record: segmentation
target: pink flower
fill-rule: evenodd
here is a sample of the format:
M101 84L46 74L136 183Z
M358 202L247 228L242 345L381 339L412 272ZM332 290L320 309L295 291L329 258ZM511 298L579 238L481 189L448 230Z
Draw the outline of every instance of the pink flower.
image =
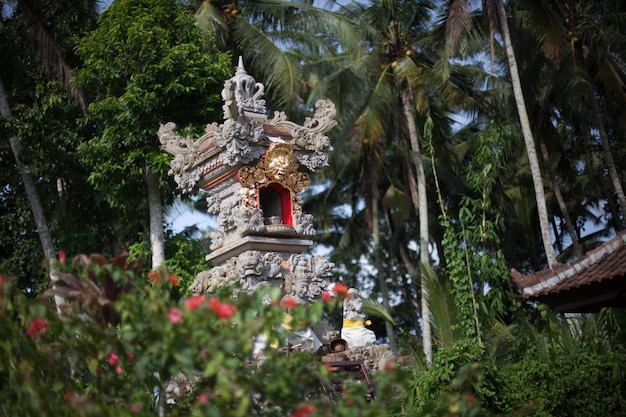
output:
M171 323L175 324L179 323L182 319L182 312L180 309L171 307L173 308L169 308L168 315L169 319Z
M63 250L59 250L58 253L59 262L61 263L65 263L66 259L66 254Z
M142 408L140 404L136 403L130 407L130 412L133 413L138 413L140 412Z
M123 368L122 368L119 366L117 366L115 370L116 373L118 374L122 374L124 373Z
M203 405L208 403L209 398L208 394L203 392L198 395L197 400L199 404L203 404Z
M198 308L203 304L205 300L203 296L199 295L193 295L185 300L185 306L190 310L194 310Z
M328 302L332 300L332 295L327 291L323 291L321 295L322 300L325 300L323 301Z
M112 352L108 355L108 363L113 366L113 365L117 365L119 361L119 357L116 353Z
M49 324L45 318L34 318L29 324L26 332L28 336L32 338L45 332L49 328Z
M214 298L209 298L209 307L214 310L221 319L228 319L232 317L235 313L237 309L235 305L230 304L226 303L221 303L218 299Z

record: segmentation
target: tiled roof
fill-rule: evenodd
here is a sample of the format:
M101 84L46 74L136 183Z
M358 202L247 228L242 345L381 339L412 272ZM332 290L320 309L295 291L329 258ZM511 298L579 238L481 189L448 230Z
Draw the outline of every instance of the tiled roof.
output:
M584 256L568 264L558 264L549 269L544 270L528 275L524 275L512 268L511 276L520 289L524 298L533 300L544 301L560 311L590 311L606 305L611 306L626 303L626 231L623 231L599 247L589 252Z

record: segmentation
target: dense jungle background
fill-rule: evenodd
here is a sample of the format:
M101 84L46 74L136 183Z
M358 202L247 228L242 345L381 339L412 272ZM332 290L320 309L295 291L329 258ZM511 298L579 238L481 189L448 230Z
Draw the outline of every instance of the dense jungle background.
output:
M625 228L626 202L622 185L626 174L626 1L449 0L285 1L190 0L3 0L0 22L0 258L0 414L8 416L192 415L361 416L405 415L626 416L626 312L612 307L570 317L554 313L545 304L525 301L510 276L511 268L527 274L577 259ZM252 76L265 85L267 105L301 123L321 97L336 103L338 125L330 134L334 148L329 163L302 198L304 211L315 215L318 233L313 249L335 263L334 279L369 296L374 332L401 357L397 365L376 376L377 400L367 402L360 386L347 384L345 394L333 402L313 393L329 372L305 355L277 355L251 373L249 363L254 336L281 323L282 309L250 294L235 301L221 292L199 308L188 288L197 273L208 269L209 227L172 228L178 212L207 211L203 195L182 195L168 175L170 156L159 148L158 124L174 121L185 135L199 136L207 123L222 122L221 87L234 73L239 56ZM322 317L340 324L342 293L332 300L294 308L303 326ZM164 404L166 382L180 374L200 378L183 402ZM50 291L58 277L75 291Z

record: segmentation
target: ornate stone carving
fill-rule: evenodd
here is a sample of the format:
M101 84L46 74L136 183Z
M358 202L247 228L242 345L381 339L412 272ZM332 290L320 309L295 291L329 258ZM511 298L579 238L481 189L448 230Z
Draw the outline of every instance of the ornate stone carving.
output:
M350 348L345 353L348 360L355 361L362 360L366 369L371 373L387 370L391 367L396 366L398 361L396 356L391 350L389 344L382 344L378 345L373 345Z
M320 298L321 294L329 286L329 279L332 275L332 269L335 265L328 262L323 256L317 255L307 259L307 256L303 254L294 254L289 258L290 266L289 274L285 279L285 298L292 298L301 303L314 301Z
M220 211L221 198L217 195L215 194L211 194L213 195L209 195L206 199L207 207L207 212L210 214L218 215Z
M195 185L199 177L199 173L184 173L193 166L198 148L196 143L189 137L182 137L176 134L176 124L168 121L165 125L161 124L158 131L159 140L161 144L160 148L175 156L170 163L169 175L173 175L176 182L181 189L185 192L191 191Z
M245 164L261 156L264 152L264 148L257 148L252 146L253 143L257 143L266 137L261 124L253 121L247 122L242 122L237 119L229 119L221 126L217 126L212 132L215 138L215 145L223 150L219 157L220 161L228 165L233 166L240 163Z
M305 255L301 254L294 254L289 258L290 266L289 274L285 279L285 293L284 299L291 298L300 303L304 303L312 301L312 299L309 295L309 285L311 280L310 275L310 271L307 260Z
M309 292L310 296L314 299L318 299L322 293L329 285L329 280L332 276L332 268L334 268L334 264L329 262L324 256L316 255L309 258L309 267L312 272L311 285L310 283Z
M230 259L222 265L214 267L210 270L201 272L195 277L194 281L190 287L190 291L196 294L208 294L213 292L218 288L230 286L239 281L239 277L234 273L235 269L235 259Z
M328 100L318 100L316 103L314 117L305 119L305 123L301 126L288 120L285 112L275 112L274 118L265 123L271 126L291 139L288 143L292 144L296 151L296 156L299 162L313 172L317 172L322 168L327 165L328 157L328 153L333 150L330 140L326 133L338 124L335 119L336 113L335 104Z
M324 167L328 165L328 153L312 153L296 152L296 156L300 164L306 167L311 171L316 172L320 170Z
M306 213L293 213L293 227L296 232L301 235L307 236L311 236L316 234L316 230L314 227L314 215Z
M278 280L282 277L282 257L277 253L273 252L263 253L259 251L245 251L236 258L236 271L240 278L241 287L246 291L254 291L260 284L267 283L273 285L280 285Z
M255 79L247 73L243 65L243 60L239 56L238 67L235 76L226 82L222 94L225 104L228 109L224 108L225 118L228 112L229 117L235 117L233 114L236 109L237 117L244 115L244 112L250 112L260 114L266 114L264 95L264 85L261 83L257 83ZM235 103L236 108L231 107L233 98Z
M224 245L225 241L225 237L223 232L218 230L219 231L214 231L209 234L211 241L210 248L212 251L216 250L220 248Z
M248 166L242 167L239 171L239 181L245 189L242 202L245 208L258 208L258 202L256 198L257 191L260 187L264 187L273 182L280 184L291 192L292 206L292 210L295 214L301 212L300 197L299 193L305 190L309 186L310 180L307 174L298 171L298 163L293 152L293 148L290 145L282 143L273 143L263 158L253 167ZM247 197L254 195L254 199Z
M261 209L249 209L241 207L235 207L233 210L233 215L238 234L242 236L254 233L261 233L265 231L266 227L264 223L263 212Z

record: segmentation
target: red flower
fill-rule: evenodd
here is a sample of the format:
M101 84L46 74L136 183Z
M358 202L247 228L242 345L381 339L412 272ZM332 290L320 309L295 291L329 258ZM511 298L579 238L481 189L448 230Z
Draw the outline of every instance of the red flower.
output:
M282 300L282 306L286 308L292 308L298 305L297 300L291 297L289 297Z
M49 324L45 318L34 318L29 324L26 332L28 336L32 338L45 332L49 328Z
M176 308L170 308L168 312L168 316L171 323L175 324L179 323L182 319L182 312L180 309Z
M73 396L75 394L70 390L66 390L64 394L64 397L67 402L69 402Z
M235 305L230 304L226 303L221 303L218 299L214 298L209 298L209 307L214 310L221 319L228 319L232 317L235 313L237 309Z
M190 310L194 310L198 308L203 304L205 300L203 296L199 295L193 295L185 300L185 306Z
M351 296L348 292L348 287L345 285L341 283L335 283L335 284L332 289L333 293L337 295L342 295L346 298L350 300Z
M161 281L161 277L158 271L154 270L153 270L149 273L148 280L152 282L157 283Z
M116 353L112 352L108 355L108 363L113 366L113 365L117 365L119 361L119 357Z
M63 250L59 250L58 252L58 256L60 263L65 263L66 259L66 254Z
M130 408L130 412L133 413L139 413L141 410L141 404L135 403Z
M121 374L125 371L122 370L124 369L119 366L117 366L115 370L117 374Z
M175 274L170 274L169 279L169 283L173 286L177 286L179 283L179 277Z
M316 407L313 405L307 404L309 405L304 405L298 408L291 413L290 417L309 417L311 413L315 411Z
M332 300L332 295L327 291L323 291L321 295L322 300L325 300L323 301L328 302Z

